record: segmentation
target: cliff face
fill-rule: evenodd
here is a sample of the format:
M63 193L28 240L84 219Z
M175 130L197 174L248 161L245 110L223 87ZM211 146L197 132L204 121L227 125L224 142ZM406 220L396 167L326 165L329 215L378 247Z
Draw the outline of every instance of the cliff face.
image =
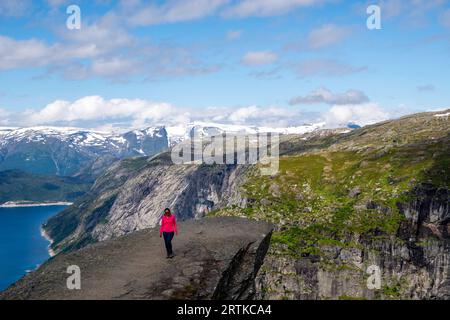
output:
M255 278L269 246L272 228L269 224L237 218L207 218L179 223L179 235L174 238L173 243L176 256L172 259L166 259L162 241L159 237L158 230L151 229L138 232L112 240L104 241L74 252L61 254L50 260L35 271L27 275L0 295L0 299L234 299L252 299L255 294ZM68 276L67 267L75 265L80 268L81 290L69 290L66 285Z
M378 299L450 299L450 252L449 221L450 217L449 202L450 194L448 189L437 189L430 186L421 186L414 189L415 200L401 205L401 212L405 217L399 228L397 236L387 240L358 237L354 238L355 245L351 248L336 246L328 246L321 257L312 255L297 258L281 254L276 248L272 248L257 279L258 298L267 299L348 299L355 298ZM380 269L380 287L377 291L367 285L370 274L367 269L372 265Z
M239 184L246 167L241 167L221 165L214 166L194 165L172 165L169 153L164 153L155 158L129 159L109 169L103 176L98 179L89 194L73 206L54 218L50 219L44 226L49 235L54 239L53 249L57 251L80 248L90 243L104 240L147 228L153 227L158 224L164 208L170 207L179 220L183 220L202 217L210 211L226 205L234 204L238 205L245 201L239 195L237 184Z
M247 203L245 208L225 208L214 214L218 215L250 217L270 221L276 226L268 254L257 278L257 297L267 299L450 299L450 208L450 121L428 112L355 130L347 134L311 135L305 142L298 137L288 137L281 146L280 171L275 177L258 176L257 170L251 172L242 187Z
M183 220L203 217L211 210L219 207L225 200L227 204L240 199L233 200L229 196L231 192L230 185L234 183L236 167L228 166L218 166L214 167L191 165L187 166L169 165L156 166L149 170L143 170L131 178L121 187L110 210L106 217L107 221L95 227L92 233L94 238L101 241L106 239L157 225L162 214L164 208L169 207L177 216L178 220Z

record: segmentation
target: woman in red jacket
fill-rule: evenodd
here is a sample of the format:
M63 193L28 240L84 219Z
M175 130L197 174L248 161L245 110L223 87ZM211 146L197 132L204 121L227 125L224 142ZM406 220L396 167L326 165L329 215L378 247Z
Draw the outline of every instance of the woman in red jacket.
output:
M164 236L164 241L167 253L167 258L173 258L174 256L172 249L172 243L171 243L174 236L174 234L178 234L177 230L176 219L174 215L171 212L169 208L164 209L164 214L161 219L160 228L160 237Z

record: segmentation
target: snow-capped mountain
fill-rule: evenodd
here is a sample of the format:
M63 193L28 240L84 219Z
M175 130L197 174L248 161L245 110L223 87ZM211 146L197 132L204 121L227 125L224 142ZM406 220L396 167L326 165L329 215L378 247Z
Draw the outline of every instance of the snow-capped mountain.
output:
M27 172L47 174L55 174L63 176L69 176L86 173L92 174L100 171L109 164L118 159L135 156L153 155L167 148L168 144L167 132L164 127L155 127L142 130L135 130L122 134L117 134L76 128L56 127L29 127L27 128L0 128L0 170L18 169Z
M294 134L305 134L319 129L324 127L326 123L306 124L301 126L281 128L236 125L201 122L193 122L183 128L179 127L168 127L167 129L169 136L169 140L172 146L173 145L182 141L196 136L209 137L225 133L232 134L247 134L251 135L259 133L265 133Z
M151 127L141 130L134 130L122 134L69 127L38 127L16 128L0 128L0 171L15 169L27 172L42 174L54 174L62 176L69 176L82 175L95 176L116 160L136 156L150 156L160 152L184 140L197 136L209 137L225 133L232 134L253 134L271 132L282 134L304 134L323 128L325 123L307 124L296 127L278 128L236 125L201 122L194 122L189 124L172 127Z

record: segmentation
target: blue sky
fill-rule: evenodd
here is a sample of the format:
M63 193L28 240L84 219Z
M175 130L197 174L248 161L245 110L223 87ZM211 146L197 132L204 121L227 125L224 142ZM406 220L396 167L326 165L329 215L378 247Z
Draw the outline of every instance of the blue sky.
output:
M305 122L327 121L331 127L351 120L363 124L412 112L448 108L450 99L449 63L450 51L450 0L393 0L371 1L319 0L206 0L127 1L1 0L0 8L0 126L12 125L143 126L157 124L175 125L195 120L278 126L300 125ZM66 28L67 8L72 3L81 8L81 30L70 30ZM366 8L372 4L380 5L382 30L368 30Z

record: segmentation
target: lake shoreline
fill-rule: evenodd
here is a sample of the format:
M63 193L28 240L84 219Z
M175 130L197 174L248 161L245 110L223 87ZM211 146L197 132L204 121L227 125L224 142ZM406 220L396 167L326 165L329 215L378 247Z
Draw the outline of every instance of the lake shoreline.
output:
M51 245L55 242L54 241L48 234L43 227L42 225L40 228L41 236L45 238L49 243L47 250L50 256L50 257L54 257L56 254L52 248L51 249Z
M20 201L9 201L2 204L0 204L0 208L27 208L38 207L61 206L69 206L74 203L61 201L55 202L42 202ZM47 251L50 257L54 257L56 255L55 251L51 247L54 241L48 234L43 227L42 224L40 228L40 233L42 237L46 239L49 243L48 248L47 246Z
M62 201L58 202L42 202L42 203L26 201L9 201L2 204L0 204L0 208L15 208L32 207L53 206L69 206L73 204L72 202L66 202Z
M7 263L0 263L0 291L4 290L25 275L34 272L48 260L55 256L59 252L55 247L56 243L50 230L46 224L47 221L68 207L64 206L59 206L14 207L0 208L0 238L2 243L7 245L0 246L0 262L9 262Z

